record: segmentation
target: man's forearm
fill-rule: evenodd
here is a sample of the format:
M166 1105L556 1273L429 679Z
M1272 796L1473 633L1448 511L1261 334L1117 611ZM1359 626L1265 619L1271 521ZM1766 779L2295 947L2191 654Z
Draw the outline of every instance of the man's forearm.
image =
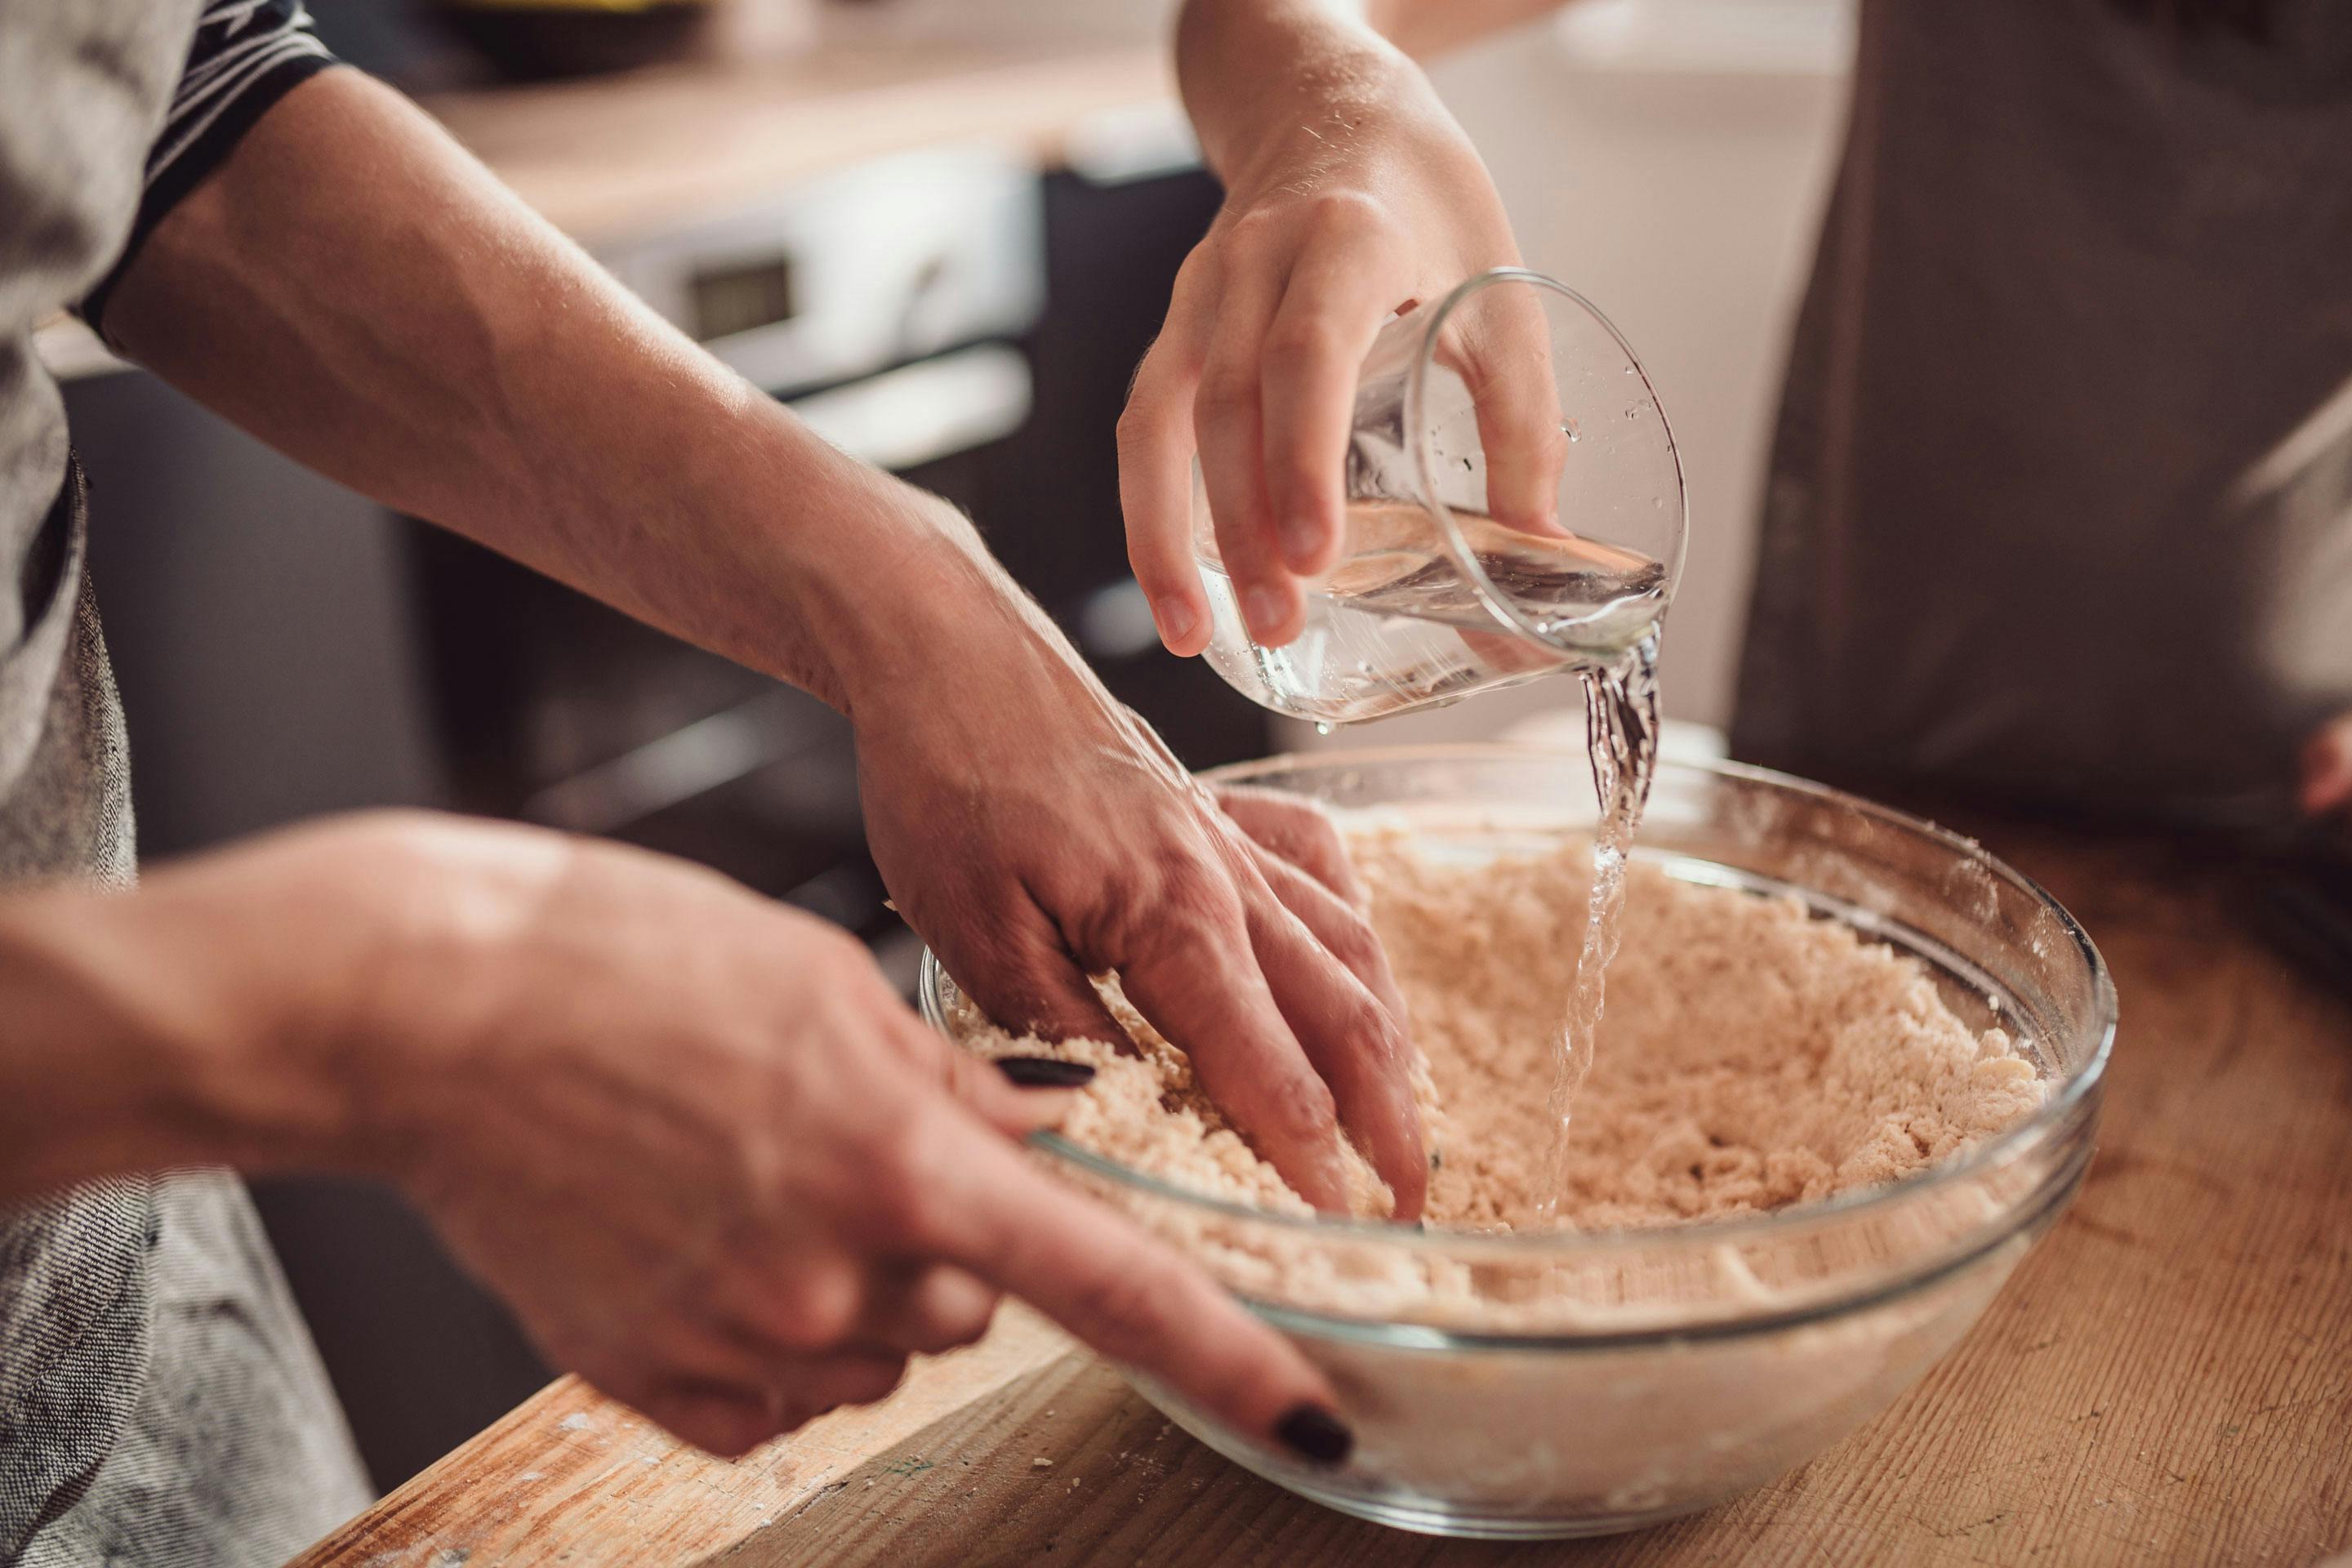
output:
M452 528L682 636L849 707L862 683L897 679L925 640L903 635L907 613L943 642L956 616L1020 616L968 528L944 508L914 504L908 489L837 452L637 302L396 94L356 73L337 70L303 84L267 114L228 161L162 224L113 295L109 331L144 364L296 458L392 506Z

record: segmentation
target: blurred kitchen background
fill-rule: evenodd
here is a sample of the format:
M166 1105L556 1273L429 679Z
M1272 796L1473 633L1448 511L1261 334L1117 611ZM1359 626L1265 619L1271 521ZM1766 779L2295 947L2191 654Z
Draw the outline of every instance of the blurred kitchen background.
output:
M617 8L310 0L323 36L347 58L415 91L467 145L661 311L841 444L958 501L1107 678L1195 766L1320 741L1247 704L1203 668L1160 653L1125 565L1111 436L1129 375L1157 327L1173 272L1218 203L1174 104L1162 41L1172 0L686 0ZM132 731L142 848L159 858L313 814L387 802L451 806L605 833L692 857L861 932L906 984L919 948L888 911L862 843L847 731L830 711L308 475L69 331L48 334L95 486L92 555ZM1585 0L1583 6L1437 64L1435 80L1484 153L1511 207L1526 258L1598 300L1641 353L1679 434L1692 501L1689 563L1664 648L1667 714L1700 727L1727 717L1749 569L1753 517L1782 349L1825 187L1852 43L1850 0ZM260 1200L379 1484L394 1485L528 1394L547 1375L500 1310L459 1276L394 1197L346 1183L278 1182ZM1570 697L1553 681L1378 727L1373 740L1492 735Z

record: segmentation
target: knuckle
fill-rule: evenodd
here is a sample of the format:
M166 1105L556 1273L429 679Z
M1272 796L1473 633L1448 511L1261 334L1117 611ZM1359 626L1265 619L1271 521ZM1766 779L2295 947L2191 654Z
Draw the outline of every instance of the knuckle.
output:
M1367 896L1343 846L1309 841L1294 843L1290 856L1307 875L1328 890L1347 914L1370 934L1376 950L1379 945L1377 933L1372 931L1366 916Z
M1253 249L1267 245L1286 224L1287 216L1285 207L1277 205L1255 205L1235 214L1225 225L1223 239L1227 247L1238 250Z
M1336 824L1319 809L1303 803L1283 802L1280 806L1284 820L1294 841L1302 847L1336 858L1345 859L1344 841Z
M909 1365L908 1357L901 1355L875 1364L857 1387L852 1390L851 1403L864 1404L876 1402L887 1396L898 1388L906 1377Z
M1293 370L1316 366L1339 360L1344 346L1343 334L1338 322L1318 313L1280 322L1269 331L1263 353L1265 360L1272 365Z
M769 1331L778 1343L792 1351L811 1352L827 1349L841 1342L855 1327L859 1303L858 1281L847 1268L827 1264L805 1267L792 1277L778 1297Z
M1180 591L1184 585L1182 577L1163 564L1161 549L1142 537L1142 525L1130 523L1129 546L1127 557L1131 574L1147 595L1154 598Z
M978 1336L963 1332L960 1326L942 1320L925 1320L910 1325L906 1331L905 1340L908 1349L916 1353L937 1354L969 1342Z
M1370 194L1355 188L1321 191L1310 201L1310 219L1317 228L1328 233L1347 234L1384 233L1393 226L1387 205Z
M936 1325L935 1342L927 1348L934 1353L975 1342L984 1335L992 1321L1000 1300L995 1293L990 1292L974 1299L960 1310L946 1316Z
M1206 422L1232 419L1250 414L1260 401L1258 377L1247 367L1237 363L1226 363L1213 367L1203 374L1195 399L1195 416Z
M609 1397L641 1410L656 1395L662 1383L657 1368L637 1355L608 1352L571 1353L562 1342L547 1343L547 1356L557 1368L573 1372Z
M1155 520L1129 518L1127 557L1132 574L1150 597L1189 590L1194 582L1184 574L1190 561L1168 559L1174 543Z
M477 831L468 824L415 808L389 807L373 809L306 829L286 841L331 849L332 862L376 885L397 887L447 877L471 848L467 839ZM519 841L536 836L537 830L520 829L514 835Z
M1304 1072L1289 1075L1273 1090L1267 1110L1277 1129L1301 1142L1318 1141L1337 1129L1336 1101L1328 1087L1318 1079Z
M1190 299L1196 291L1212 288L1222 271L1218 237L1213 236L1193 247L1180 265L1174 282L1173 294L1178 300Z
M1367 994L1357 1006L1352 1026L1352 1037L1362 1044L1374 1065L1391 1075L1402 1068L1406 1050L1405 1037L1397 1022L1376 998Z
M1033 945L1009 946L996 955L986 1000L992 1013L999 1005L1010 1015L1003 1021L1021 1025L1033 1022L1037 1015L1052 1010L1052 1003L1063 989L1066 968L1062 954L1048 953Z
M1341 963L1352 970L1362 970L1378 964L1384 957L1384 952L1377 933L1367 921L1351 910L1342 909L1332 913L1320 937L1325 946Z
M935 1053L934 1068L941 1086L950 1099L966 1105L983 1103L982 1098L993 1087L989 1080L997 1075L992 1065L967 1050L950 1047ZM904 1211L913 1202L908 1194L901 1193L899 1207Z
M1191 373L1187 357L1178 345L1185 334L1171 317L1171 323L1139 361L1114 430L1123 445L1142 445L1161 435L1181 406L1180 393Z
M351 813L339 823L319 831L339 832L351 841L362 846L373 846L387 853L413 852L419 844L453 835L453 825L446 818L421 808L400 806L379 806Z
M1339 478L1333 466L1318 460L1315 452L1294 442L1286 443L1280 452L1270 451L1265 468L1270 503L1283 513L1316 507L1323 493Z
M679 1434L716 1457L731 1459L742 1458L772 1433L772 1426L759 1412L731 1408L698 1415L693 1423L695 1430L682 1430Z
M1115 442L1120 453L1130 456L1150 447L1157 441L1160 426L1160 412L1139 385L1119 415L1115 426Z
M1238 893L1228 878L1192 858L1165 868L1159 880L1162 921L1157 923L1168 938L1196 947L1203 944L1228 945L1246 941L1247 923Z

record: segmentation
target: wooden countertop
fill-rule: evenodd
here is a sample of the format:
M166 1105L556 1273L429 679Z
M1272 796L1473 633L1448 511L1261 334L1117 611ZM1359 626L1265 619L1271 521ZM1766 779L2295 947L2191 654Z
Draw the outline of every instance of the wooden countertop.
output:
M1048 167L1066 161L1074 136L1108 117L1169 113L1175 91L1166 51L1106 47L1013 52L910 45L830 44L778 59L682 63L579 80L426 94L419 101L541 214L589 246L678 222L724 214L778 195L796 182L893 152L979 141L1020 148Z
M2111 962L2123 1008L2097 1158L2079 1199L1957 1349L1885 1415L1779 1484L1684 1521L1608 1541L1514 1546L1431 1541L1348 1520L1260 1482L1171 1428L1106 1369L1027 1312L1009 1308L982 1343L923 1365L881 1405L834 1415L732 1464L688 1450L570 1378L554 1384L298 1561L306 1568L459 1564L478 1568L724 1563L751 1568L801 1564L1652 1564L2311 1563L2352 1543L2352 1005L2311 984L2243 932L2215 882L2149 843L2072 844L2038 830L1979 835L2075 910Z

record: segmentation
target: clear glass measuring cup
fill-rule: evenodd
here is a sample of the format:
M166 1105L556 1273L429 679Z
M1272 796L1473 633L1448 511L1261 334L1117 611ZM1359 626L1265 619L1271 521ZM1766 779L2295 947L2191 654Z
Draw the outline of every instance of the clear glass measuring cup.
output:
M1251 640L1222 561L1197 465L1193 489L1193 541L1213 609L1207 659L1229 683L1268 709L1329 725L1389 716L1562 670L1613 664L1658 627L1682 570L1687 508L1678 451L1650 381L1623 337L1583 297L1541 273L1508 268L1481 274L1385 324L1361 367L1345 467L1345 537L1337 566L1308 589L1306 627L1289 646L1270 649Z

